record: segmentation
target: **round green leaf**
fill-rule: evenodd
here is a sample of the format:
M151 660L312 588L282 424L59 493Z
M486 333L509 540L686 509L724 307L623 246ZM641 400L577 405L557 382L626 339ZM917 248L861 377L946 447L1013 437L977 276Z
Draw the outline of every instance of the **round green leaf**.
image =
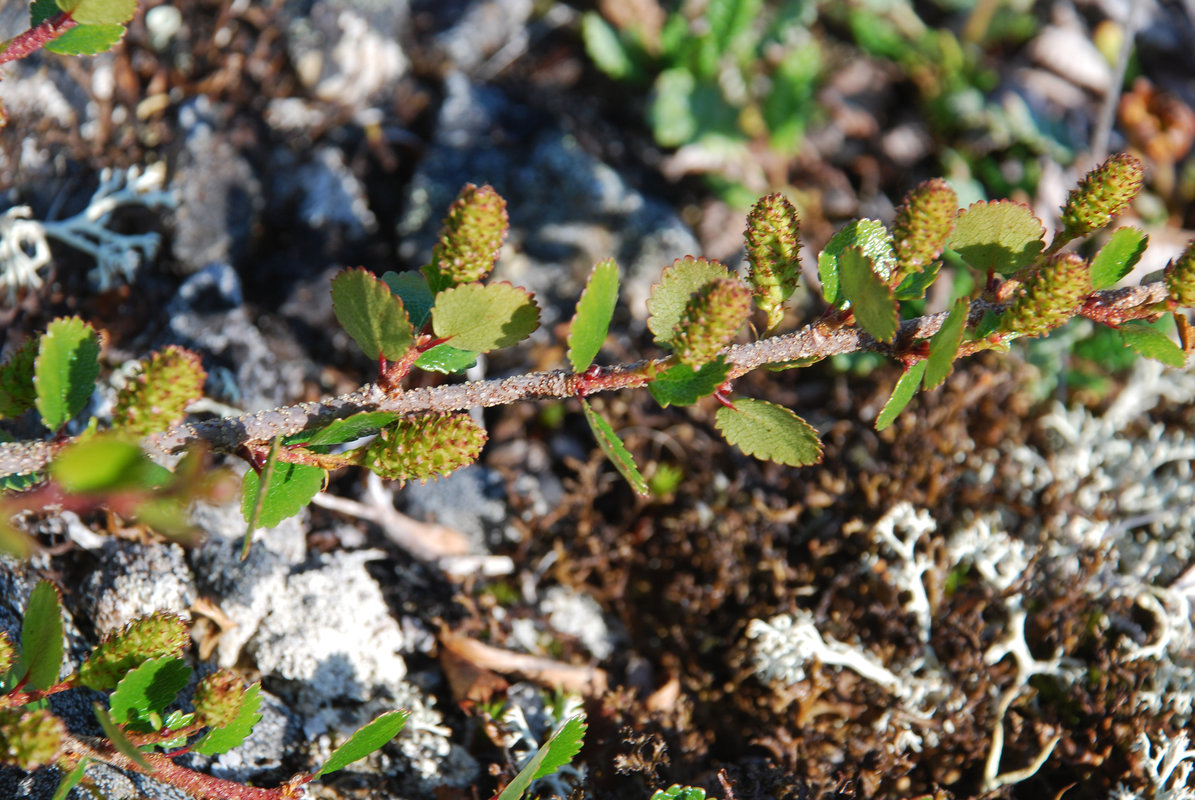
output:
M441 344L421 353L414 365L422 370L447 374L454 374L462 372L474 366L477 362L478 353L468 350L459 349L447 344Z
M99 371L98 357L100 349L98 336L92 327L78 318L55 319L40 340L39 352L34 367L34 380L37 396L36 405L46 427L56 433L82 409L94 390Z
M47 43L44 49L61 55L76 56L88 56L106 52L118 43L127 31L123 24L105 24L103 25L80 25L67 31L57 38Z
M595 264L577 305L575 314L570 326L568 337L568 357L575 372L583 372L591 365L606 338L618 296L619 282L619 268L612 258Z
M722 356L694 371L689 365L678 363L658 375L648 386L650 392L663 408L672 405L683 406L692 405L702 398L711 395L725 381L730 368Z
M383 357L392 361L401 359L409 349L413 340L412 327L402 302L385 283L364 268L343 271L332 280L333 309L337 319L358 345L372 359Z
M647 305L649 314L648 325L658 344L665 345L672 340L677 324L681 321L692 294L713 280L731 277L727 267L719 262L689 256L677 260L663 272L660 282L654 285Z
M153 715L160 715L176 698L181 690L186 687L193 672L183 659L171 656L148 659L126 674L120 681L110 697L109 706L113 721L119 724L133 724L139 730L147 726L135 724Z
M716 413L716 426L727 441L747 454L758 458L792 466L804 466L819 463L822 457L822 447L816 432L809 424L789 409L766 401L745 398L735 400L732 407L720 407Z
M978 201L959 213L949 244L970 266L982 271L994 271L1004 274L1011 274L1033 263L1043 250L1045 229L1041 222L1026 205L1011 201L999 200L995 201Z
M409 715L407 711L396 710L384 713L356 731L351 737L335 750L322 767L312 777L319 777L341 769L371 754L393 739L402 729Z
M467 283L439 292L432 310L433 329L437 337L449 339L449 344L458 349L482 353L513 345L530 335L539 325L539 310L530 294L524 289L505 283L486 285L478 283Z

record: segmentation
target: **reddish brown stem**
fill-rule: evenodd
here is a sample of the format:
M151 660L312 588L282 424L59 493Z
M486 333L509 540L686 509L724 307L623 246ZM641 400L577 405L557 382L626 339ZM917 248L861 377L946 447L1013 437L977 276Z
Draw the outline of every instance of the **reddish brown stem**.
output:
M20 59L28 56L41 48L78 24L65 12L61 12L50 18L9 40L4 50L0 52L0 64Z

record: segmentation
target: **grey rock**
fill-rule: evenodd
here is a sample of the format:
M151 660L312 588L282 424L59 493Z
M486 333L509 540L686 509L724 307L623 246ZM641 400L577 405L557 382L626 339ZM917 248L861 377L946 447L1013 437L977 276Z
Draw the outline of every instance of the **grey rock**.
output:
M206 389L208 394L251 411L276 407L301 394L305 368L301 360L280 358L276 347L259 330L242 304L243 298L239 276L226 262L214 262L187 279L167 306L168 326L162 337L162 344L176 344L195 349L208 355L204 362L209 374Z
M472 75L488 78L515 57L526 51L530 42L528 24L535 9L534 0L453 0L434 3L418 2L415 9L431 13L439 30L435 36L435 46L454 69Z
M488 552L496 545L506 541L518 541L521 537L509 521L504 482L497 472L479 465L471 465L444 477L422 484L413 483L405 487L401 495L406 504L406 514L420 520L440 524L463 533L473 544L473 552Z
M172 182L179 199L179 206L174 218L173 253L186 272L193 272L214 261L240 262L248 251L252 232L264 204L261 186L250 165L231 142L220 120L221 112L205 97L201 96L183 105L178 114L185 139Z
M290 0L281 8L280 23L287 29L286 43L300 78L315 97L359 111L381 99L406 72L409 62L399 43L400 34L409 29L409 6L404 0Z
M246 642L255 634L259 625L274 604L284 597L286 579L291 569L302 562L307 554L302 515L285 520L276 527L258 530L247 558L242 561L240 555L245 523L237 505L214 506L199 503L192 513L192 522L205 532L206 543L190 552L191 564L201 593L212 600L235 625L221 632L216 651L217 664L222 667L230 667L236 663Z
M509 239L515 254L501 259L494 276L531 289L540 299L545 329L572 310L594 262L613 256L623 268L624 295L634 317L641 322L646 318L645 301L662 268L678 257L700 252L696 238L669 206L635 190L608 165L581 149L577 142L550 119L507 98L498 88L477 86L461 73L450 74L445 81L446 94L433 142L412 181L406 204L407 212L399 224L400 253L411 265L427 262L443 215L461 187L467 182L491 184L506 200L512 230Z
M99 563L84 585L82 592L82 611L94 626L97 634L102 635L119 629L134 619L147 616L158 611L168 611L190 620L190 608L196 597L195 586L182 548L176 544L140 543L109 539L99 552Z
M340 229L348 239L358 239L375 230L377 222L369 207L364 185L345 163L343 154L338 148L323 146L301 157L284 150L275 151L272 171L271 202L283 206L295 206L300 223L317 230L331 228Z

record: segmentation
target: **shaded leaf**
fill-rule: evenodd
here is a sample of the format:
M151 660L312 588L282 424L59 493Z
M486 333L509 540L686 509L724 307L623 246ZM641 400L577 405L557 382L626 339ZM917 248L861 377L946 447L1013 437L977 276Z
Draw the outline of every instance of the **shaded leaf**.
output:
M56 433L83 408L94 390L99 371L98 357L100 350L99 338L91 326L76 317L57 319L51 322L46 333L41 337L38 355L35 362L36 405L46 427Z
M927 367L927 361L921 360L906 369L897 383L892 394L878 416L875 425L876 431L881 431L890 426L915 395L922 383L923 377Z
M1091 274L1092 288L1096 291L1111 287L1131 272L1145 251L1149 237L1138 228L1120 228L1113 233L1091 262Z
M611 426L601 415L594 411L587 401L582 400L581 404L587 420L601 449L618 471L638 494L648 496L649 490L646 482L636 465L633 458Z
M978 201L959 213L949 245L967 263L978 270L1011 274L1033 263L1044 249L1044 226L1028 206L1008 200Z
M787 408L762 400L744 398L735 400L732 407L719 407L716 413L715 425L727 441L747 454L763 460L769 460L791 466L804 466L819 463L822 457L822 447L816 432L807 422Z
M656 376L648 386L649 390L658 403L664 408L670 405L685 406L692 405L702 398L709 396L724 383L729 372L729 366L722 357L704 365L696 371L686 364L678 363Z
M193 671L181 658L167 656L148 659L126 674L118 683L109 700L110 713L114 722L121 724L136 724L152 714L160 715L177 697L179 692L186 687Z
M969 315L970 303L967 298L960 298L955 303L939 331L931 339L924 379L924 386L927 391L938 387L951 373Z
M936 261L924 267L921 271L910 274L900 283L894 291L895 298L899 301L918 300L923 298L928 288L937 280L941 273L942 262Z
M664 271L659 282L652 287L651 294L647 304L649 313L648 324L657 344L666 345L672 340L677 326L683 317L691 296L708 283L715 280L730 278L727 267L719 262L689 256L676 261Z
M332 281L333 310L339 322L368 357L375 360L381 357L394 361L402 358L410 348L413 340L412 327L401 299L390 291L390 287L365 269L357 268L342 271Z
M22 623L21 636L21 653L17 673L32 688L42 690L49 688L57 683L63 660L63 625L59 589L48 580L41 580L34 588L29 598Z
M318 431L303 442L310 447L335 445L351 442L362 437L375 434L398 418L399 414L392 412L362 412L333 422Z
M91 763L90 759L83 756L71 771L63 776L51 800L66 800L72 789L79 784L83 777L87 766Z
M93 703L93 711L106 736L119 751L148 773L152 774L154 769L145 758L138 748L132 743L119 726L99 703Z
M36 400L36 391L34 381L35 362L38 354L39 338L31 337L12 353L0 368L0 418L11 418L19 416L35 406Z
M478 353L468 350L463 350L448 344L440 344L422 353L415 362L415 366L426 371L447 374L454 374L462 372L476 365Z
M239 746L251 734L253 729L262 716L260 709L261 702L260 691L260 684L255 683L244 691L240 710L233 722L225 726L212 729L192 747L192 751L207 756L216 756L227 752Z
M351 737L335 750L324 764L312 777L319 777L337 771L371 754L393 739L403 728L409 715L407 711L397 710L384 713L356 731Z
M843 249L837 259L841 292L841 298L850 302L859 325L878 341L889 342L893 339L898 328L898 307L892 290L881 276L874 271L872 260L857 246L850 246Z
M583 715L578 715L564 722L504 789L498 796L498 800L520 800L534 780L553 774L573 759L579 751L582 745L587 726Z
M428 283L427 279L422 273L408 271L400 273L388 270L380 278L401 301L415 332L421 331L430 319L431 309L434 303L435 295Z
M595 264L579 300L568 333L568 357L574 371L578 373L585 371L592 363L606 339L618 296L619 286L619 268L612 258Z
M819 277L822 283L822 292L825 300L830 306L841 305L846 299L840 291L841 255L846 248L853 247L863 252L871 261L874 271L884 283L888 280L896 266L896 258L890 234L881 222L869 219L861 219L849 223L837 232L828 242L818 258Z
M505 283L487 285L467 283L438 293L432 313L433 329L438 337L446 338L454 348L482 353L513 345L530 335L539 325L539 310L530 294L524 289Z
M1163 331L1141 320L1135 320L1124 323L1117 329L1126 345L1140 355L1173 367L1185 367L1186 357L1181 347L1177 344Z

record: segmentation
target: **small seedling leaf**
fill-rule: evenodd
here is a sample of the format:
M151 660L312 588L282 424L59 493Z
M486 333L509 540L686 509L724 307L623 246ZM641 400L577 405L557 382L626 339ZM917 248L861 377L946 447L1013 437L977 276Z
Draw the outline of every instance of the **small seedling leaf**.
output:
M79 784L83 777L87 766L92 762L87 758L83 757L70 772L63 776L51 800L66 800L72 789Z
M651 294L647 304L649 313L648 326L655 338L657 344L666 345L673 339L676 327L683 317L691 296L706 284L718 279L730 278L730 274L726 266L718 262L690 256L677 260L663 272L660 282L652 287Z
M1043 250L1045 229L1041 222L1027 206L1013 201L998 200L994 201L978 201L959 213L949 245L968 264L978 270L1011 274L1033 263Z
M565 721L498 796L498 800L520 800L534 780L553 774L573 759L579 751L582 745L587 726L583 715L578 715Z
M615 80L626 80L638 74L635 63L624 45L617 31L596 12L590 11L583 14L581 22L581 34L587 53L599 69Z
M170 471L150 460L136 443L112 434L100 434L75 443L63 450L50 465L49 473L66 491L77 494L116 491L129 488L146 489L164 485L173 477Z
M907 368L898 381L889 399L878 416L875 425L876 431L881 431L889 427L912 399L920 387L927 368L927 361L922 360Z
M1173 367L1184 367L1186 362L1186 357L1181 347L1177 344L1163 331L1143 321L1136 320L1123 323L1118 330L1125 344L1140 355Z
M441 292L437 295L432 313L433 329L438 337L450 339L449 344L458 349L484 353L515 344L527 337L539 327L539 309L530 294L524 289L505 283L492 284L466 283Z
M106 52L116 45L123 37L127 28L121 24L104 24L102 25L80 25L67 31L62 35L46 44L45 50L61 55L74 56L88 56Z
M272 528L284 520L299 513L322 488L326 477L326 471L313 466L279 462L274 466L267 489L263 495L255 527ZM242 512L248 522L251 518L258 501L260 477L255 470L250 469L244 474Z
M692 405L702 398L710 395L725 381L730 368L722 356L695 371L687 365L678 363L658 375L648 386L650 392L663 408L670 405L685 406Z
M47 333L41 337L38 355L35 364L36 405L46 427L53 432L57 432L82 409L94 390L99 371L98 357L100 350L99 338L91 326L76 317L55 319L48 327Z
M412 326L401 299L393 293L388 285L365 269L358 268L342 271L332 281L333 310L339 322L368 357L375 359L381 357L391 360L399 360L409 349L413 340Z
M763 460L769 460L791 466L806 466L820 462L822 458L822 446L815 430L803 419L787 408L765 401L747 398L733 400L733 407L719 407L716 413L715 424L726 440L747 454Z
M1097 291L1111 287L1131 272L1142 256L1148 243L1149 236L1139 229L1129 227L1116 230L1093 259L1091 263L1091 277L1093 290Z
M22 624L21 637L21 655L17 672L33 689L46 690L57 683L63 660L63 626L59 590L51 581L41 580L34 588L30 595Z
M847 299L840 290L841 255L846 248L853 247L862 251L872 263L872 268L882 281L886 282L895 268L896 258L891 235L881 222L869 219L863 219L849 222L831 238L818 258L819 277L822 284L822 292L826 303L832 306L840 305Z
M178 694L189 682L192 670L181 658L167 656L147 660L126 674L119 682L110 697L109 705L112 718L115 723L137 725L139 730L146 727L142 724L149 715L159 715L177 698Z
M652 795L651 800L706 800L706 795L705 790L698 787L682 786L678 784L674 784L666 790L658 790Z
M226 726L214 728L192 747L192 751L202 755L215 756L228 752L241 744L250 734L262 715L259 710L261 705L260 684L252 684L244 693L240 711L233 722Z
M939 386L952 372L954 363L969 315L970 303L967 298L960 298L954 305L940 329L931 340L923 384L927 391Z
M611 425L586 402L582 400L582 406L587 420L601 449L618 471L637 493L643 496L649 496L649 490L646 482L636 465L632 456L623 444Z
M69 13L74 20L81 25L101 25L126 23L133 18L137 8L137 0L57 0L58 7L63 11Z
M881 276L876 273L872 260L863 250L855 246L848 246L841 251L837 258L842 299L849 301L859 325L878 341L891 342L898 328L898 307L892 290Z
M146 760L144 756L125 734L121 728L112 718L108 712L98 703L93 703L93 710L98 721L106 736L119 751L148 773L153 775L154 767Z
M400 298L415 332L421 331L430 319L430 312L435 300L435 296L425 276L420 273L410 271L399 273L387 270L380 279Z
M317 778L339 770L367 756L380 748L397 736L404 726L409 715L407 711L397 710L384 713L356 731L351 737L335 750L326 762L313 776Z
M612 258L595 264L576 307L576 311L570 326L568 337L568 357L574 371L579 373L585 371L593 362L606 338L618 296L619 286L619 268Z
M395 421L400 415L393 412L363 412L333 422L316 432L305 443L308 447L333 445L351 442L362 437L374 434Z
M441 344L421 353L414 366L426 371L447 374L454 374L462 372L476 365L479 354L473 351L460 349L447 344Z

